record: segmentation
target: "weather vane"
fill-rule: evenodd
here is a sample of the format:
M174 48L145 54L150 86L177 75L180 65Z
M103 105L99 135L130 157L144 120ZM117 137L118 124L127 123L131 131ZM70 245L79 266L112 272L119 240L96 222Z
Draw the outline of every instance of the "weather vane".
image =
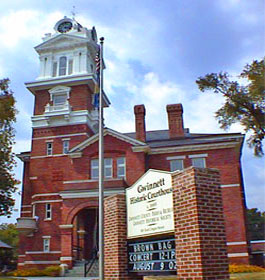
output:
M75 19L76 13L76 9L75 11L76 7L74 6L73 5L71 13L73 18L74 19Z

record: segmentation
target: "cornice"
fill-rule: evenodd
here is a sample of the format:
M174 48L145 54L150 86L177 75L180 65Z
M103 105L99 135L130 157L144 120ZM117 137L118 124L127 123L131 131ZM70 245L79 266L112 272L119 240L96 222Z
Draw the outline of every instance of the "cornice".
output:
M85 191L78 190L74 191L64 191L60 193L61 198L64 199L82 198L86 198L97 197L99 196L98 190L89 191ZM104 196L109 196L117 194L124 194L126 190L122 189L113 189L111 190L105 190L104 192Z
M237 146L238 146L239 143L237 142L227 142L225 143L209 143L197 145L188 145L171 147L155 148L151 148L149 154L159 154L170 153L181 152L192 151L211 150L216 149L233 148Z

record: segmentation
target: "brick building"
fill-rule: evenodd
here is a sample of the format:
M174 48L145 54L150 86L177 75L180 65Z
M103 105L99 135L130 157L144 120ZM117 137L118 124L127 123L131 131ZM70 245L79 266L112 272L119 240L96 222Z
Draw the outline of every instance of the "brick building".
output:
M42 43L35 48L40 57L40 76L34 81L25 84L35 99L34 112L32 119L32 147L30 152L23 152L18 156L24 163L24 168L21 216L18 220L18 228L20 232L19 259L18 264L20 268L34 266L40 267L55 264L66 263L71 267L75 260L88 259L97 247L98 237L98 111L93 108L95 80L95 58L98 50L97 35L94 27L90 30L83 27L73 19L65 18L55 23L55 34L46 34ZM108 128L104 129L104 156L105 190L106 196L121 194L148 170L153 169L168 171L180 170L191 166L216 168L220 170L224 212L228 250L230 262L247 263L249 258L245 222L245 200L240 159L244 136L239 133L225 134L217 134L191 133L183 124L183 108L181 104L167 105L168 123L168 130L145 131L145 105L134 106L135 124L135 133L121 133ZM108 107L110 102L104 93L104 106Z

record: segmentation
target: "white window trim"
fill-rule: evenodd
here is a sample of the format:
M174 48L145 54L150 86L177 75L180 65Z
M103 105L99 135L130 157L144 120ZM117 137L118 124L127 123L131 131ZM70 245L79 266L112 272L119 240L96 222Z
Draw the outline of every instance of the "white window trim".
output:
M165 159L169 160L173 160L184 159L186 158L185 154L184 156L174 156L168 157Z
M47 221L52 220L52 204L50 203L46 203L45 206L45 219L43 220ZM47 206L50 205L50 209L48 211ZM48 216L48 213L50 213L50 217L46 217Z
M195 154L193 155L189 155L188 158L203 158L208 157L208 154Z
M70 93L71 89L70 87L62 86L57 86L49 90L50 97L50 101L52 101L53 103L54 96L59 95L66 94L67 98L67 101L70 97Z
M74 66L75 62L74 57L73 55L65 54L61 54L57 56L56 56L54 60L52 60L52 70L51 74L52 78L64 77L69 75L69 76L74 74ZM64 75L59 75L60 63L60 58L62 57L66 57L66 74ZM69 74L69 61L72 60L72 72L73 73ZM57 63L56 68L56 73L54 77L53 75L53 71L54 63Z
M36 215L36 204L33 204L32 207L32 217L34 218Z

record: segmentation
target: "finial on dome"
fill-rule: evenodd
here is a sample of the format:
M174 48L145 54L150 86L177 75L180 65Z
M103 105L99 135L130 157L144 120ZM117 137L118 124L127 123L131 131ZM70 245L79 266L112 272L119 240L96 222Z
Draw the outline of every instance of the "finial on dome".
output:
M73 8L71 12L72 16L72 19L75 20L76 13L75 8L77 7L73 6L72 8Z

